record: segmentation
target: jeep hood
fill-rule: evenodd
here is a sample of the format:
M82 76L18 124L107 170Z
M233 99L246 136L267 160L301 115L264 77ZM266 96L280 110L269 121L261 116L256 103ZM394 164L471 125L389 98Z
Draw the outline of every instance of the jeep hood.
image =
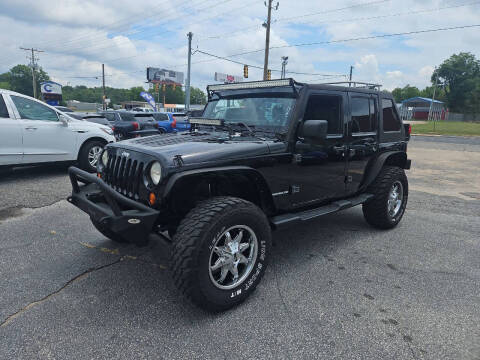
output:
M183 165L189 165L212 162L241 159L269 154L270 150L267 140L263 141L252 138L247 139L238 137L233 139L213 137L210 135L192 135L189 133L179 133L181 134L158 135L124 141L112 145L119 148L130 150L142 153L146 153L158 158L163 158L164 162L169 166L177 166L175 159L181 158Z

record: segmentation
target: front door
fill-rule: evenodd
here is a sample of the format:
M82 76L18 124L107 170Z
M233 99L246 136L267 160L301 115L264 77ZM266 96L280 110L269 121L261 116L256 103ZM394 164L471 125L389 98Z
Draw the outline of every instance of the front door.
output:
M14 116L10 116L6 104L2 94L0 94L0 165L5 165L18 164L22 162L23 151L22 138L22 129L19 121Z
M363 179L368 163L378 150L378 137L377 133L378 127L378 96L366 93L349 93L350 111L350 115L348 125L348 132L349 136L348 140L347 163L348 172L347 177L347 194L354 194L359 188Z
M75 148L76 150L77 133L59 120L57 112L53 109L35 100L15 95L10 96L16 108L22 125L24 154L23 163L31 163L56 161L75 160L76 156Z
M347 100L346 94L339 92L325 92L317 91L309 94L302 121L311 120L328 120L328 134L326 139L313 142L302 137L300 130L295 145L293 159L294 165L290 174L292 206L301 207L313 205L344 196L345 190L346 161L345 157L346 145L346 135L344 123L344 106Z

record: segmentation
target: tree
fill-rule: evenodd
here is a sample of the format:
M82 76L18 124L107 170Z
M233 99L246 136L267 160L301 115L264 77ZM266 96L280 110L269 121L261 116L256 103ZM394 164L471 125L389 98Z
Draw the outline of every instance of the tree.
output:
M5 73L0 75L0 83L8 83L9 89L26 95L33 96L32 77L32 70L29 66L19 64L15 66ZM48 75L41 67L35 70L36 78L37 94L40 94L40 83L44 81L48 81L50 79Z
M434 73L431 78L432 84L435 84L436 76L439 76L439 83L444 87L449 108L454 111L463 112L470 112L472 104L467 101L468 96L476 88L480 74L480 63L473 54L462 52L461 53L452 55L449 59L445 60Z
M204 92L198 88L192 87L191 86L190 93L190 103L193 104L206 104L206 96Z
M403 101L404 100L415 97L420 96L420 91L417 87L411 86L408 83L405 87L401 88L397 88L392 91L392 95L393 95L396 102L398 103Z

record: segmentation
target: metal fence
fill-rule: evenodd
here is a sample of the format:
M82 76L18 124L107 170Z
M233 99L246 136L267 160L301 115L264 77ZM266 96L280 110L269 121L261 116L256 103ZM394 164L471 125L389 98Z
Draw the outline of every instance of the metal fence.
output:
M480 114L468 114L454 113L450 113L449 112L447 121L467 122L480 122Z

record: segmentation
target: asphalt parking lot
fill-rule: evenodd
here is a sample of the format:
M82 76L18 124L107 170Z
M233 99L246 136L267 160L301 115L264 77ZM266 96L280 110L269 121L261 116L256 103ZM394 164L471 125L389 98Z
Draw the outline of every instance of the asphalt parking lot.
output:
M420 137L412 138L408 152L413 161L413 169L409 172L410 194L406 214L400 225L392 231L379 231L367 226L359 207L313 221L305 226L274 233L275 244L271 263L257 291L242 305L227 312L213 315L195 308L182 298L170 279L168 268L168 247L152 241L147 247L119 246L105 238L93 228L86 215L66 202L70 189L65 166L53 166L26 168L0 174L0 359L57 359L228 358L397 359L480 359L480 138Z

